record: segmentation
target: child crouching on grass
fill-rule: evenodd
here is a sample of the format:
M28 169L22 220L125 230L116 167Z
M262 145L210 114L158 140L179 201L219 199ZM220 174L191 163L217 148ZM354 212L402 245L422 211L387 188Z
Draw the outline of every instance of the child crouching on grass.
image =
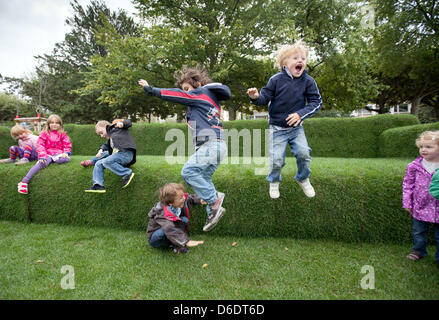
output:
M184 185L175 183L168 183L159 190L159 202L148 212L149 220L147 231L147 238L150 245L155 248L164 247L171 247L177 253L186 253L189 251L188 247L194 247L204 243L204 241L198 241L190 240L188 235L189 215L189 208L196 205L207 203L194 194L189 195L185 192Z
M106 191L104 185L104 170L108 169L122 178L122 188L127 188L135 174L132 171L129 167L136 162L136 146L128 130L132 125L130 120L125 120L115 119L111 125L108 121L99 121L95 127L96 134L108 140L100 148L98 153L95 158L93 173L93 187L84 191L91 193L105 193Z
M427 254L428 229L431 224L434 229L434 236L436 244L436 249L435 260L439 265L439 201L429 193L429 189L434 172L439 168L439 131L427 131L422 133L416 141L420 154L416 159L407 166L407 170L403 182L403 207L413 216L413 222L412 233L414 242L414 246L411 253L407 255L407 258L416 261L428 255Z

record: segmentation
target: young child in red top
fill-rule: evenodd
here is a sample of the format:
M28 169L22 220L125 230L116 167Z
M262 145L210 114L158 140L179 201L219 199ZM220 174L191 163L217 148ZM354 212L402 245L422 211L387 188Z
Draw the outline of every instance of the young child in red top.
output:
M147 229L147 236L149 244L154 248L165 247L171 247L177 253L185 253L189 251L187 247L194 247L204 243L204 241L198 241L190 240L188 235L189 215L189 208L195 205L202 204L206 204L205 200L201 200L197 195L189 195L185 192L184 185L175 183L169 183L159 189L159 197L160 201L149 211L149 221Z
M69 162L70 158L72 145L68 136L64 130L62 119L57 115L54 114L49 116L45 125L37 141L38 162L31 168L27 174L18 185L18 192L24 194L28 194L28 184L34 175L39 171L47 167L52 163L56 163L60 164Z

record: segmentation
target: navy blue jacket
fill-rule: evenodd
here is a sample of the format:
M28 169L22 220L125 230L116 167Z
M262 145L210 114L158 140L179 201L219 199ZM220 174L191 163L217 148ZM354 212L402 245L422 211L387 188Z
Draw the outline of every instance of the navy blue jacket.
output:
M291 75L288 69L285 66L282 71L272 76L269 80L266 86L262 88L257 100L250 99L251 103L258 105L267 105L269 102L269 124L284 127L290 127L287 123L286 119L290 113L298 113L301 117L300 125L302 125L304 119L318 112L322 105L322 99L316 84L315 80L304 71L300 77L296 78Z
M194 146L208 140L215 139L224 139L224 132L222 123L220 119L221 113L221 107L218 101L231 99L231 92L228 86L217 83L210 83L206 85L187 92L181 89L175 88L166 89L162 88L157 88L150 86L144 86L145 92L149 95L157 97L167 101L174 102L188 106L186 116L186 120L191 132Z

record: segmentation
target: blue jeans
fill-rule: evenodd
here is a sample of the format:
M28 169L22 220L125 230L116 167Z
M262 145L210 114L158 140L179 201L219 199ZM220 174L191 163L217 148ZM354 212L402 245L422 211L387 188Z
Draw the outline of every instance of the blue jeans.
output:
M148 240L149 244L154 248L170 246L172 243L166 236L162 228L160 228L154 232ZM186 226L187 226L189 222L187 217L183 216L184 217L180 217L180 218Z
M270 160L269 173L266 178L270 183L275 182L279 182L282 180L281 171L285 164L286 148L288 144L292 153L295 154L298 170L294 178L297 181L301 182L309 177L311 173L310 167L311 159L310 153L311 149L308 144L303 127L302 126L292 127L285 130L281 130L270 124L269 146Z
M131 174L132 170L129 168L125 167L125 165L129 164L133 158L133 151L129 150L121 150L118 152L101 159L96 162L93 171L93 183L98 185L104 186L104 170L108 169L119 176L125 176Z
M215 139L207 142L200 146L192 156L188 160L183 167L181 173L183 179L191 186L198 197L204 200L209 204L214 203L217 199L217 193L211 178L221 162L227 155L227 146L224 140L219 141Z
M109 156L109 152L107 151L103 151L101 155L101 157L97 158L99 157L93 157L91 160L93 165L97 164L96 163L96 162Z
M413 218L413 223L412 232L414 243L413 250L419 253L423 257L427 256L427 250L428 232L429 226L431 223L418 220ZM434 237L436 245L436 249L435 260L439 262L439 224L433 224L434 230Z

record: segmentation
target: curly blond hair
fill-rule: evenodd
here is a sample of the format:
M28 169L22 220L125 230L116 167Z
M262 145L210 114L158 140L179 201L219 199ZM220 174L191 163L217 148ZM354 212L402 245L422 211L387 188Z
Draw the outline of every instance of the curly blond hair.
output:
M285 45L280 48L276 53L276 59L275 66L278 66L281 70L284 65L284 61L295 53L299 51L305 53L306 57L307 58L308 58L309 50L307 46L302 40L297 41L291 45Z
M430 140L435 141L438 146L439 144L439 130L434 130L436 131L428 131L422 132L416 140L416 145L419 149L421 141Z

